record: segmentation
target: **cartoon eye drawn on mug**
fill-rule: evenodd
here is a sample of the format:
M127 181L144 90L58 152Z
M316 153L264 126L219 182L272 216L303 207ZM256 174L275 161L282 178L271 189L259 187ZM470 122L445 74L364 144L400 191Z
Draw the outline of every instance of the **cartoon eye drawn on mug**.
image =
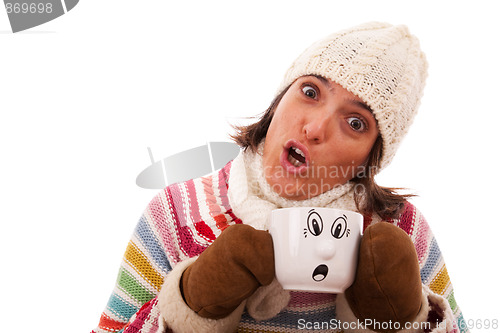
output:
M347 218L344 214L342 217L338 217L334 222L331 229L331 233L334 238L339 239L343 237L345 233L347 238L348 237L350 233L350 229L347 229Z
M306 238L307 236L307 231L309 231L312 235L317 236L318 236L322 233L323 229L323 222L321 217L318 213L313 210L310 210L307 219L307 229L304 229L304 234Z

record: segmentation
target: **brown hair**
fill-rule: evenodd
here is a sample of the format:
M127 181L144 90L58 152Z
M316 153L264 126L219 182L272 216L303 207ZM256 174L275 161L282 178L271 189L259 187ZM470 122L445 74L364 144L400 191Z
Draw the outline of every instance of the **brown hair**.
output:
M352 179L355 184L354 198L357 207L360 212L365 215L376 213L383 219L395 219L399 217L403 210L407 199L414 196L413 194L400 194L395 191L402 190L401 188L392 188L380 186L376 183L374 178L377 172L372 172L373 169L378 170L383 150L383 141L381 136L379 135L376 140L369 155L365 170L368 170ZM356 190L361 187L360 191Z
M358 173L352 180L355 185L354 197L357 208L364 215L370 215L376 212L382 219L393 219L398 218L404 208L407 198L412 197L412 194L400 194L395 192L401 188L391 188L379 186L374 179L376 172L371 172L378 169L383 151L383 140L379 134L370 153L365 169L367 172ZM241 147L246 151L249 147L254 152L256 152L261 141L265 138L274 114L274 111L289 87L289 86L274 98L269 107L260 117L258 121L252 124L245 126L232 126L237 132L230 137Z

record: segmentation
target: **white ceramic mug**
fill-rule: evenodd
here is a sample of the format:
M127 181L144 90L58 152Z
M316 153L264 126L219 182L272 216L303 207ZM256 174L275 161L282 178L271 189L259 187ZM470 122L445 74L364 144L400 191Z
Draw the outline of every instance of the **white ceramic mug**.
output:
M363 230L363 216L357 212L329 208L309 207L293 207L273 210L271 214L270 232L273 239L274 248L276 277L284 289L318 292L342 293L353 283L355 276L360 242Z

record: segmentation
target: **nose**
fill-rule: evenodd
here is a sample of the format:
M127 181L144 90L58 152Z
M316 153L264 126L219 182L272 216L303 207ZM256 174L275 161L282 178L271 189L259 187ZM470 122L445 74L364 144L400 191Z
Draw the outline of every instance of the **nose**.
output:
M317 114L310 118L304 126L303 130L307 140L312 141L315 143L320 143L324 141L326 137L326 131L328 126L329 118L328 114L323 113L321 114Z
M328 260L332 258L335 254L336 252L335 243L333 240L327 239L329 240L324 240L320 241L320 242L316 248L316 255L320 258L324 260Z

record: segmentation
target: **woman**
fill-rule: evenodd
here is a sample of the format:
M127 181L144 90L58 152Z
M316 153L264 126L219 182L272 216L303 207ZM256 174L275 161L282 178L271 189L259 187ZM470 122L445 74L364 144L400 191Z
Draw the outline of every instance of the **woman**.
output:
M414 117L423 91L427 64L418 42L405 27L378 23L369 23L333 34L309 47L291 66L271 106L257 123L239 129L234 140L244 148L239 156L219 171L209 176L169 186L152 200L140 221L125 254L117 284L95 332L231 332L298 331L311 328L327 331L338 330L361 332L383 331L418 332L459 332L463 317L453 298L453 291L439 250L424 218L404 197L377 185L374 180L375 173L389 164ZM271 236L267 233L270 210L295 206L332 207L362 212L365 230L360 250L358 269L354 283L344 294L334 295L284 291L274 277L274 261Z

